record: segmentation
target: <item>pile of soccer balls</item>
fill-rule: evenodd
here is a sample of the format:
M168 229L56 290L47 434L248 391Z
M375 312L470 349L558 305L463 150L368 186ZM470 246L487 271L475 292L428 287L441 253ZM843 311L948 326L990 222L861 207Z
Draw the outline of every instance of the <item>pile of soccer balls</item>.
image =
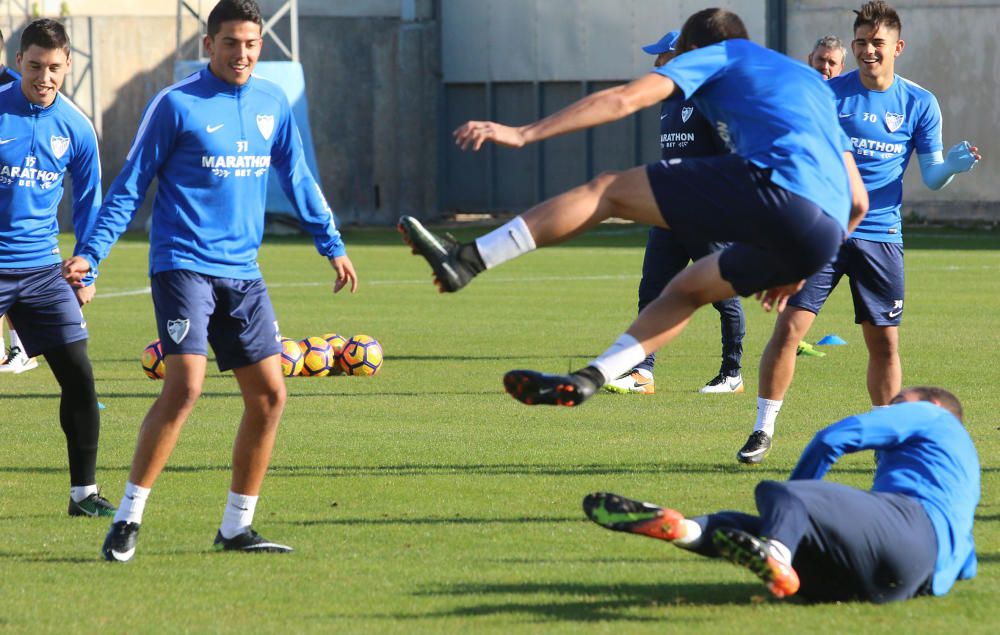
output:
M281 359L282 371L286 377L300 376L317 377L332 375L372 376L378 373L383 364L383 351L377 340L365 334L355 335L348 339L336 333L330 333L320 337L312 336L299 341L286 338L281 339ZM146 346L142 354L142 367L147 376L153 379L163 379L166 366L160 340L156 339Z

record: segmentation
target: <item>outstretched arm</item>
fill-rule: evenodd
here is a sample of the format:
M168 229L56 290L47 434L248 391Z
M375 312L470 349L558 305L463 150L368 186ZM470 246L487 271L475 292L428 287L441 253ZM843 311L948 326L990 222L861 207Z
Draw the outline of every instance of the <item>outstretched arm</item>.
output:
M452 132L456 143L464 150L470 148L477 151L488 141L504 146L517 148L556 136L619 120L637 111L666 99L676 91L676 85L669 77L656 73L650 73L629 83L600 91L587 96L561 110L538 121L523 126L513 127L489 121L469 121Z

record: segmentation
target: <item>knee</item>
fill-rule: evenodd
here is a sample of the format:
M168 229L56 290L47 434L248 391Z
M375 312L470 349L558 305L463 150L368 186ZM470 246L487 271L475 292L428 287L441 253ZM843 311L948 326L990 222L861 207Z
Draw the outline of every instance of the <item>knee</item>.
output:
M873 359L886 361L894 359L898 356L898 339L893 329L889 327L883 328L872 328L867 338L869 357Z
M184 381L179 381L175 383L166 383L160 397L160 401L171 410L178 412L186 412L191 410L201 395L201 387L200 383Z
M775 481L765 480L758 483L754 493L758 508L761 508L762 503L779 498L796 497L786 481Z
M781 345L797 345L807 332L812 320L812 314L804 310L790 307L781 313L776 321L772 336L772 340Z
M272 385L254 395L254 406L267 416L278 416L283 410L287 401L287 391L283 381Z

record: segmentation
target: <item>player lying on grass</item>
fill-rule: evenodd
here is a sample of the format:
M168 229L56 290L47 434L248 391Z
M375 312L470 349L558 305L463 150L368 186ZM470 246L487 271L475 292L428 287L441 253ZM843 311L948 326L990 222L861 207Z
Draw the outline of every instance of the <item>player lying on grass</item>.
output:
M728 510L687 519L676 511L606 493L589 494L582 503L588 518L609 529L654 537L704 556L725 558L754 572L778 598L797 595L815 601L863 600L879 603L947 593L956 580L973 578L978 566L972 532L975 511L980 495L980 467L975 447L962 423L962 405L952 393L937 387L911 387L898 394L889 407L846 418L820 431L806 448L787 482L761 481L754 490L758 516ZM874 449L877 463L871 490L865 491L822 479L840 455Z
M788 296L800 288L802 281L830 260L867 210L867 196L849 151L850 142L837 123L832 93L813 68L750 42L740 17L722 9L706 9L691 16L683 27L674 59L631 83L595 93L538 122L515 128L491 122L468 122L455 132L457 144L478 150L487 140L514 147L620 119L681 92L713 125L733 154L693 158L676 158L620 172L601 174L589 183L544 202L474 242L460 245L426 231L415 218L403 217L399 226L407 242L429 261L442 291L458 291L480 272L540 247L560 243L613 216L671 229L683 237L737 243L722 251L710 254L679 273L614 344L587 367L566 377L529 371L510 371L504 379L506 390L526 404L578 405L609 381L624 374L679 334L698 307L727 298L761 292L764 307L782 309Z

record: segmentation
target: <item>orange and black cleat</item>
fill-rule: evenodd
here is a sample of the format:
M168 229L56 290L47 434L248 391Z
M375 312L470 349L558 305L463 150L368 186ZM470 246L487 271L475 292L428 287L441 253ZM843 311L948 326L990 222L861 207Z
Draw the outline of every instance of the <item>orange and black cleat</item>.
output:
M598 388L593 382L576 374L568 375L552 375L529 370L514 370L504 374L504 389L514 398L528 405L552 405L572 407L580 404L594 394Z
M672 509L660 507L652 504L626 498L615 494L599 492L587 495L583 501L583 509L588 518L606 529L642 535L666 541L671 541L686 537L687 529L682 514Z
M781 598L793 595L799 590L800 582L797 574L790 562L786 562L769 544L767 540L758 538L741 530L730 528L720 528L713 533L712 540L721 557L737 565L747 568L766 584L771 593L776 597Z

